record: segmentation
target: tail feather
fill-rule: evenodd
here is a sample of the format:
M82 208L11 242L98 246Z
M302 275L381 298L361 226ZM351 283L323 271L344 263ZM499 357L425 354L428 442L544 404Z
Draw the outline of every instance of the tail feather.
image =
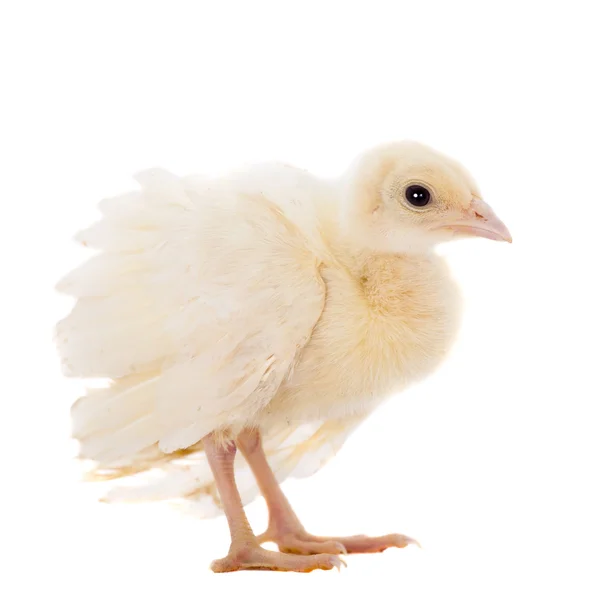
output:
M80 440L80 458L89 459L108 464L125 459L153 445L160 437L160 427L153 414L144 416L125 427L109 433L101 433L89 436Z
M156 385L157 376L128 385L121 383L117 383L106 389L93 390L75 402L71 409L72 431L74 438L83 439L93 435L114 431L125 427L152 412L152 387Z
M151 417L147 416L116 432L100 433L83 441L85 457L96 460L95 471L90 474L90 479L97 481L115 479L121 479L124 484L111 488L103 498L104 502L155 502L168 501L177 505L184 510L204 518L216 516L222 513L222 507L210 467L201 442L186 450L165 454L155 444L136 450L131 440L143 440L146 433L152 434ZM316 422L311 424L283 426L273 430L263 432L263 443L270 465L280 483L290 477L308 477L318 470L335 455L351 431L356 426L356 422L335 423L327 422ZM254 500L260 492L253 475L242 455L238 453L235 463L235 478L242 500L246 504ZM151 435L144 440L153 439Z

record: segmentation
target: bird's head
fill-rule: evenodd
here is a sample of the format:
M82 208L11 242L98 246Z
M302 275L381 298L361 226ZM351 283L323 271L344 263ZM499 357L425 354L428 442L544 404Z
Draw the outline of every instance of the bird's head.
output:
M364 247L380 252L421 252L450 239L476 236L501 241L513 241L508 229L483 200L475 181L459 163L417 142L400 142L376 148L359 157L344 178L343 197L342 226L347 234Z

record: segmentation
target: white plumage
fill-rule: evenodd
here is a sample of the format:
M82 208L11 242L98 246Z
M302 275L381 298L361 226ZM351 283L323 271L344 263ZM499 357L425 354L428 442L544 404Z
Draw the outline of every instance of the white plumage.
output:
M73 434L80 443L80 457L94 461L93 478L130 477L135 486L118 487L108 494L107 500L177 500L190 503L205 515L214 514L220 505L201 439L213 431L231 437L247 426L260 428L267 456L278 480L313 473L339 449L350 432L386 397L431 372L446 354L456 331L458 294L442 260L431 250L435 243L452 237L448 230L433 230L424 216L395 199L409 168L427 178L446 214L456 217L480 193L460 165L420 145L402 142L366 153L340 180L322 181L301 170L282 165L263 165L216 179L181 178L159 169L137 175L140 190L101 202L102 220L78 236L79 242L101 251L59 284L59 290L78 298L72 313L58 324L56 340L68 376L109 379L110 387L91 391L72 406ZM236 457L236 479L244 501L249 501L259 492L242 456Z
M80 457L95 460L98 472L116 473L164 463L165 475L158 484L107 496L112 498L159 499L187 496L210 485L212 478L201 450L186 457L185 465L163 460L162 453L192 446L211 430L233 427L243 419L250 419L271 399L318 320L324 304L324 284L318 273L318 224L304 198L322 190L308 174L275 164L226 179L206 182L178 178L163 170L146 171L136 176L142 190L101 202L102 221L77 236L78 242L103 251L60 282L58 289L79 299L72 313L58 325L56 339L67 375L114 380L109 388L91 391L72 408L73 435L81 442ZM267 443L282 475L297 466L293 450L308 438L316 455L322 445L311 437L319 422L307 428L296 427L272 432L277 445ZM272 200L287 201L288 214L296 217L298 223L282 218L282 208ZM306 436L290 447L284 439L295 432L308 431ZM315 236L311 251L297 226ZM326 456L338 448L328 441Z

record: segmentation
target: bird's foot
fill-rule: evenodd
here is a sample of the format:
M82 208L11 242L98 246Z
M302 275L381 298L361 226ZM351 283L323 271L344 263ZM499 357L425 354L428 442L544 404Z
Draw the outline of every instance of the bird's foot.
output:
M213 561L210 568L216 573L229 572L241 570L261 570L307 572L319 569L328 570L335 568L340 570L342 566L346 566L345 562L337 556L333 554L317 553L310 556L293 556L288 554L266 550L258 545L245 546L237 548L232 547L228 555L224 558Z
M304 530L280 532L270 529L258 537L259 543L270 542L276 543L281 552L302 555L322 553L335 554L360 553L378 553L392 547L403 548L411 544L420 545L417 541L407 536L399 534L392 534L375 537L360 535L345 537L334 537L316 536L309 534Z

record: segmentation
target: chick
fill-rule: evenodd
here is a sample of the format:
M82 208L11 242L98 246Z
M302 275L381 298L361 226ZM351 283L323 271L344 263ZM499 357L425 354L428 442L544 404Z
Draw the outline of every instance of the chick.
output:
M286 478L313 473L340 448L347 437L382 401L431 373L447 354L457 330L459 313L458 292L443 260L433 250L438 243L470 235L511 242L507 228L482 199L477 185L462 166L436 151L411 141L380 146L363 154L336 180L323 180L286 165L261 165L217 179L180 178L158 169L137 175L141 190L101 202L102 220L78 236L80 242L101 251L60 283L58 289L78 299L70 315L58 324L56 340L68 376L109 379L109 387L90 391L72 407L73 435L79 441L81 458L93 461L92 478L142 477L151 469L163 472L157 482L113 490L106 500L147 500L180 499L224 510L232 541L227 557L212 562L214 572L256 568L300 572L341 566L340 553L381 551L391 546L403 547L415 540L399 534L377 537L317 537L306 532L278 485ZM269 509L268 531L256 537L242 508L260 489ZM259 544L274 540L281 552L266 551Z

